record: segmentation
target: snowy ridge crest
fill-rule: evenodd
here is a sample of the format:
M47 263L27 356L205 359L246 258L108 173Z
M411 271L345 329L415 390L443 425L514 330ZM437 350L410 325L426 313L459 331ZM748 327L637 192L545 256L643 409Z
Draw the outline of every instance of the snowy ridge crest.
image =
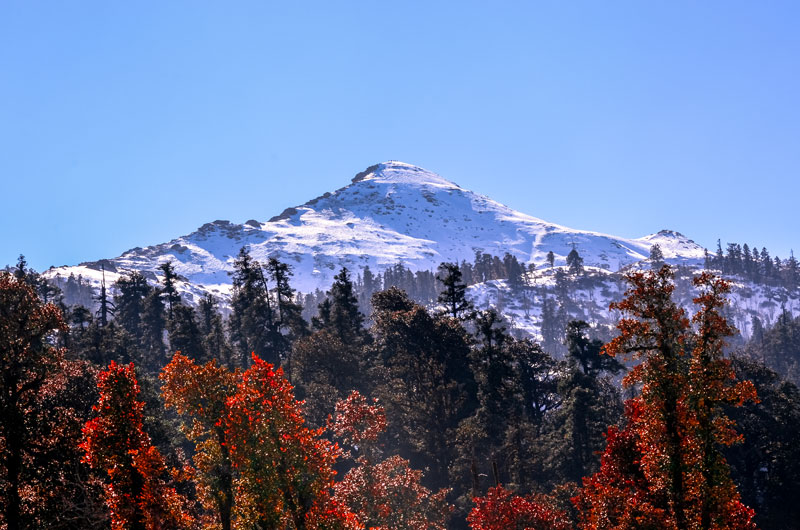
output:
M257 261L275 257L291 265L294 271L294 286L304 292L327 289L339 269L345 266L357 272L367 265L376 273L399 262L413 270L433 270L443 261L473 261L476 252L502 256L508 252L521 262L539 267L546 263L548 252L554 253L556 265L562 264L573 247L579 252L587 265L613 272L649 257L650 246L658 243L667 262L684 264L702 264L704 249L680 233L665 230L635 240L560 226L514 210L480 194L472 192L433 172L404 162L388 161L369 167L355 176L348 185L286 210L265 222L250 220L242 224L219 220L204 225L194 232L165 243L127 251L117 258L102 260L107 282L112 282L125 271L138 270L155 282L160 276L159 265L170 260L178 274L186 278L185 294L189 301L206 292L225 298L230 293L233 262L240 248L247 247ZM54 268L46 273L49 277L79 275L92 284L100 285L101 268L99 260L71 267Z

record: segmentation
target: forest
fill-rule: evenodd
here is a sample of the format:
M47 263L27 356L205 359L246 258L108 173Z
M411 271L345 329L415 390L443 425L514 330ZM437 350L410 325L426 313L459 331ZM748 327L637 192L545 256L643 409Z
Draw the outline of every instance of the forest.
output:
M782 529L798 527L800 486L800 320L786 311L743 342L725 315L729 281L706 270L692 275L696 293L692 312L675 303L676 269L651 254L652 268L627 272L624 296L611 306L620 316L613 333L554 310L542 344L510 331L501 309L476 310L466 295L467 285L500 277L524 288L526 269L514 259L477 254L475 263L443 263L438 270L415 274L398 265L377 277L341 269L329 291L301 296L291 287L292 269L275 258L259 263L243 248L235 260L232 297L227 305L209 295L192 306L181 298L172 264L164 263L158 285L133 270L101 290L89 305L66 305L63 293L20 260L0 276L0 529L42 529L400 530L609 529ZM797 288L797 262L735 246L706 259L706 268ZM576 252L563 276L578 281L583 267Z

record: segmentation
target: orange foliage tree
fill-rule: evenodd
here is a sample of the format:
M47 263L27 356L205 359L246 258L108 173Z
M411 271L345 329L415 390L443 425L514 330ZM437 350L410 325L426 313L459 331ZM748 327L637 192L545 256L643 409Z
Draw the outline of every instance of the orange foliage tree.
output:
M625 315L618 324L620 335L605 346L605 354L628 355L643 361L630 371L623 382L626 386L640 388L639 395L628 402L626 409L627 426L622 430L611 428L599 472L584 481L584 492L575 500L581 512L583 528L601 529L634 528L691 529L754 529L753 512L741 503L720 448L738 440L733 423L723 412L722 404L736 405L757 397L750 382L735 383L729 361L723 358L724 339L733 332L719 311L724 305L729 286L725 281L706 273L695 278L694 283L701 293L694 301L700 308L690 321L683 310L672 301L673 273L668 265L658 271L636 272L627 275L630 286L623 301L610 305Z
M126 366L119 365L112 361L107 370L100 373L98 379L100 395L99 403L93 408L98 415L86 423L84 430L84 440L80 446L86 451L86 460L93 469L105 472L106 503L111 513L112 530L151 530L191 528L194 522L187 509L187 501L168 484L170 478L162 457L152 444L142 425L144 403L136 399L140 391L132 363Z
M215 516L205 524L209 528L257 528L267 530L341 530L362 528L354 515L332 497L332 490L335 473L333 466L339 454L338 448L320 437L321 431L306 428L299 401L295 400L292 387L284 377L281 370L253 355L251 367L243 372L231 372L213 362L200 365L178 353L161 373L165 403L176 410L184 419L184 430L196 445L195 463L201 500Z
M162 394L166 407L174 409L182 419L182 430L196 446L193 458L198 496L210 516L204 521L207 527L215 528L218 524L222 530L231 530L234 504L234 473L224 420L227 413L227 399L235 392L238 373L232 372L212 361L200 366L191 359L177 352L169 363L162 371L159 378L163 381Z

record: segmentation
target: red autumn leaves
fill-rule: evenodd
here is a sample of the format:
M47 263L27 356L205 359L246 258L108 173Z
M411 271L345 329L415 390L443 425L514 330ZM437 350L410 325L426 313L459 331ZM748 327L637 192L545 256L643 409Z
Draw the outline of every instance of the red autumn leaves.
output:
M175 470L170 474L142 428L142 403L136 399L139 391L132 365L122 366L113 363L99 378L100 402L95 408L98 416L85 426L86 460L96 469L106 472L106 497L114 528L153 530L161 528L277 528L342 530L367 528L444 530L450 507L445 501L446 491L433 494L421 485L422 472L411 469L407 461L395 455L375 464L365 456L358 457L353 468L336 484L334 466L342 454L338 446L320 437L323 431L306 428L299 403L294 398L291 386L278 369L254 356L252 366L243 372L231 372L212 361L202 366L177 353L161 374L165 404L180 415L186 435L195 445L194 468L184 475L193 477L203 509L193 510L170 482L170 477L182 475ZM364 452L385 428L386 420L382 407L366 405L366 399L356 393L340 403L331 430L347 444L359 444Z

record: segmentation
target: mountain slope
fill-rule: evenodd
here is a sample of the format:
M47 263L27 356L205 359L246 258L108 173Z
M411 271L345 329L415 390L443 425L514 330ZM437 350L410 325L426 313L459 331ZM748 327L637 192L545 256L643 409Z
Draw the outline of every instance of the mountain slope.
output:
M190 234L159 245L132 249L113 259L84 263L79 266L52 268L45 275L52 278L80 275L91 284L99 285L101 264L107 272L105 281L112 282L125 270L138 270L154 281L159 276L158 265L171 260L178 274L187 279L182 291L190 300L205 291L224 297L230 292L230 273L234 258L241 247L247 246L255 259L277 258L290 264L295 271L294 286L304 292L327 288L338 270L344 266L356 271L368 265L375 272L399 262L414 270L435 269L441 261L472 260L476 252L500 256L509 251L523 263L544 264L549 250L555 254L557 264L562 264L572 248L577 249L586 264L613 271L646 258L652 245L658 243L667 261L675 263L700 264L705 250L678 232L664 231L637 239L629 239L593 232L569 229L513 210L487 197L470 191L427 170L406 163L391 161L373 166L355 176L349 185L285 211L265 222L251 220L241 225L222 220L207 224Z

